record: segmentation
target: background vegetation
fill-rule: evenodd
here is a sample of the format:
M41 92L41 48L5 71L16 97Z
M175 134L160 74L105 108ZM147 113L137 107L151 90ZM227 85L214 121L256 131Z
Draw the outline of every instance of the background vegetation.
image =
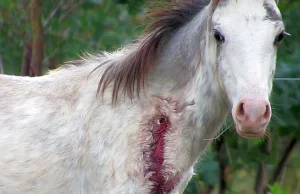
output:
M85 51L94 53L101 50L113 50L124 44L131 42L144 28L141 24L143 20L142 16L145 11L145 1L141 0L50 0L45 1L37 0L0 0L0 66L1 72L6 74L36 76L40 75L48 69L52 69L68 60L75 59ZM268 190L274 194L300 194L300 157L297 143L300 139L300 81L277 79L274 84L274 91L272 97L272 103L274 114L268 134L264 139L250 140L239 138L232 130L228 130L219 138L215 140L210 150L202 159L195 169L197 174L186 190L185 194L200 193L223 193L236 194L264 193ZM300 77L300 0L280 0L280 6L286 25L287 30L293 37L286 38L279 51L278 62L277 78L291 78ZM226 127L232 128L230 120Z

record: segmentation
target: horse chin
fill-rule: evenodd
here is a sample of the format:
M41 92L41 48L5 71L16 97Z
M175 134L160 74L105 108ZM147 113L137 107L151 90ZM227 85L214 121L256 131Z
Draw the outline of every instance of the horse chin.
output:
M254 138L263 137L265 133L266 129L265 131L265 128L261 129L260 131L256 133L247 131L248 130L244 130L240 128L237 126L236 125L235 130L239 136L246 138Z

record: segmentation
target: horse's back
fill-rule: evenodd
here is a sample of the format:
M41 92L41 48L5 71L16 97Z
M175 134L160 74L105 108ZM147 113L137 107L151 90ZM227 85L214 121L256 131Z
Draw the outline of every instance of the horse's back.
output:
M66 115L71 112L66 99L60 99L54 91L49 89L49 85L46 84L45 77L39 77L35 78L0 75L0 169L0 194L29 193L75 193L70 190L71 186L66 187L66 184L72 184L72 181L66 178L66 174L70 174L71 165L67 162L70 158L70 154L66 148L69 146L64 143L64 139L67 133L65 125L67 125L66 119ZM48 182L48 177L52 177L56 184Z
M33 110L37 108L38 104L40 104L40 99L41 97L36 94L39 89L38 84L32 79L34 78L13 76L1 75L0 78L0 124L1 126L0 133L4 133L4 129L9 130L9 128L16 127L29 118L34 115Z
M47 89L46 83L42 77L33 78L27 77L12 76L0 75L0 122L1 126L0 133L4 130L3 128L11 130L19 130L19 133L23 129L27 128L33 122L39 125L37 122L39 121L43 121L45 116L48 117L48 115L55 110L55 104L57 104L54 93Z

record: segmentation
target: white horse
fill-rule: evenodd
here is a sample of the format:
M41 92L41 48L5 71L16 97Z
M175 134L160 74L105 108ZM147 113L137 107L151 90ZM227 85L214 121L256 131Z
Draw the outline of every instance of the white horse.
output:
M275 68L277 47L285 34L284 26L275 0L182 0L152 11L153 21L148 28L148 32L136 42L113 53L104 53L97 56L89 56L81 60L71 62L45 76L32 78L1 75L0 80L1 91L0 96L0 194L131 194L182 193L193 173L193 166L209 144L209 140L215 137L231 109L238 134L245 137L256 137L263 136L271 116L271 109L269 100Z

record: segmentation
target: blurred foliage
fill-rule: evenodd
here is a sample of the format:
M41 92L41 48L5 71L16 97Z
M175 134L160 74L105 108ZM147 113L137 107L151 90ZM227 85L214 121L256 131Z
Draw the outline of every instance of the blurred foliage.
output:
M45 42L45 54L44 67L46 70L50 63L61 63L67 60L78 58L78 55L85 51L92 52L117 49L121 44L125 44L131 42L133 37L137 36L143 28L138 26L141 24L140 9L130 10L135 13L135 16L130 15L128 6L125 1L121 3L117 0L54 0L50 1L43 1L43 19ZM2 56L6 74L19 74L21 70L21 65L22 61L24 44L31 39L31 31L28 20L28 0L0 0L0 23L1 27L0 36L0 53Z
M217 193L220 179L220 162L225 165L225 176L228 194L242 193L249 194L254 192L258 169L261 164L266 164L267 175L264 179L264 184L267 185L279 161L284 153L287 144L293 138L300 140L300 81L289 81L275 80L272 98L273 116L268 136L271 140L270 145L270 154L266 150L267 138L255 140L240 139L231 129L225 133L222 144L221 151L217 151L215 143L208 153L203 156L195 169L196 174L186 190L185 194L200 193ZM146 0L52 0L50 1L42 1L45 48L45 57L43 65L44 70L52 68L57 64L61 64L65 61L75 59L85 51L93 53L104 50L112 51L123 44L129 43L143 31L142 23L145 4ZM5 73L19 75L23 58L24 46L31 41L31 30L28 17L29 7L29 0L0 0L0 54L3 60ZM278 65L276 77L285 78L295 78L300 76L300 0L280 0L280 6L287 30L292 36L285 39L278 52ZM300 193L300 171L299 156L294 152L284 170L279 182L269 186L271 193L276 194L287 193L296 194Z
M278 183L274 183L276 184L269 186L270 190L272 194L285 194L288 192L286 190L281 187Z

